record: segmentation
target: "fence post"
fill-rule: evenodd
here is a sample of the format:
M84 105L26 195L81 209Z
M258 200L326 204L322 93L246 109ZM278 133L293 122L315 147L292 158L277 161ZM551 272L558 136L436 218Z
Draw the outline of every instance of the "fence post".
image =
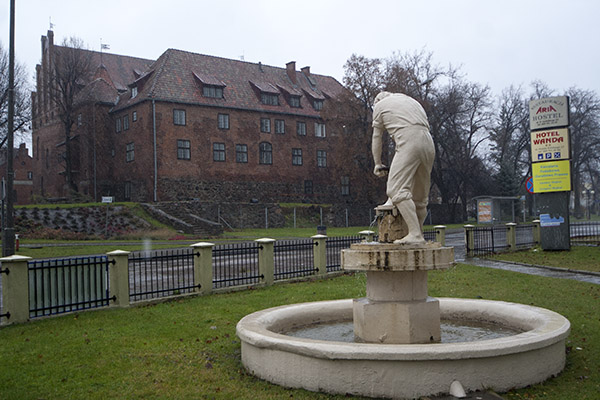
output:
M25 322L29 320L29 309L28 266L27 262L32 258L27 256L13 255L4 258L0 258L1 268L1 272L5 274L2 278L2 287L3 313L6 314L6 324L12 324Z
M507 244L509 245L510 251L516 251L517 249L516 234L516 228L517 224L512 222L506 224L507 228Z
M317 271L317 275L324 275L327 273L326 264L327 266L326 251L326 243L327 235L318 234L311 237L314 245L313 248L314 266Z
M198 242L189 246L193 248L194 254L193 262L194 274L194 281L196 285L195 291L201 294L208 294L212 291L213 283L212 250L215 244L206 242Z
M367 242L373 242L374 240L374 238L375 232L370 230L364 230L359 232L359 235L362 236L364 241Z
M533 222L533 226L532 231L533 239L536 245L540 245L540 220L534 220Z
M274 247L275 239L267 238L262 238L254 241L261 245L259 249L258 261L259 265L259 273L261 276L261 282L267 285L272 285L274 282Z
M117 250L107 253L109 260L109 297L115 297L114 306L119 307L128 307L130 303L129 290L129 270L128 259L130 252L121 250Z
M446 226L444 225L436 225L438 226L434 226L435 231L435 241L439 243L443 246L445 246L446 232Z
M474 230L475 226L473 225L467 224L469 225L464 225L465 233L466 255L468 257L473 257L474 253L474 242L475 244L474 235Z

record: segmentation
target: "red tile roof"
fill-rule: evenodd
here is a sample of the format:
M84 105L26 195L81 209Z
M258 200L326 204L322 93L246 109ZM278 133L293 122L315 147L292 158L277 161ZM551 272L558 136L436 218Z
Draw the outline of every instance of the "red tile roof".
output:
M293 83L289 78L285 68L276 67L193 53L168 48L148 69L145 74L153 73L141 87L138 86L138 95L132 99L130 93L122 95L115 111L149 99L181 103L204 105L214 105L231 108L288 113L319 117L319 111L313 109L312 102L303 92L315 99L322 99L338 95L343 89L342 85L332 77L312 74L309 80L303 72L296 72L297 84ZM266 105L261 103L260 91L271 93L288 93L301 96L301 108L290 107L284 100L278 105ZM222 98L203 97L202 84L224 86Z

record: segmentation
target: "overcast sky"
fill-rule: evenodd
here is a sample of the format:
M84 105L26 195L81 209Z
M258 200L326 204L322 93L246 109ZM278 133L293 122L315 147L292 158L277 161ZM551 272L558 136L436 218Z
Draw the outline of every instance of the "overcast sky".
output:
M313 73L333 76L342 82L344 62L354 53L371 57L388 57L394 52L411 52L423 49L433 53L436 64L460 66L470 81L489 85L496 96L510 84L528 86L534 79L541 79L560 94L571 85L600 92L600 54L598 42L600 35L600 1L592 0L478 0L388 0L384 1L334 0L210 0L142 0L16 0L16 57L31 71L32 83L35 65L40 59L40 36L45 35L52 21L56 44L70 36L78 36L93 50L99 50L101 41L110 45L110 53L157 59L168 47L199 53L284 67L287 62L296 60L298 69L308 65ZM9 0L3 0L0 12L0 42L8 49L9 25Z

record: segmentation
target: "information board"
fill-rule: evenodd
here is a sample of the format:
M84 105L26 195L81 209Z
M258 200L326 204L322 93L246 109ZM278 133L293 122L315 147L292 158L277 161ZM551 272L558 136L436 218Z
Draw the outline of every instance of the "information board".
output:
M545 193L552 192L571 191L570 160L558 160L560 161L555 161L532 163L533 191L536 193Z
M559 127L565 127L569 125L569 103L567 95L533 100L529 102L530 120L530 130L534 131L535 130Z

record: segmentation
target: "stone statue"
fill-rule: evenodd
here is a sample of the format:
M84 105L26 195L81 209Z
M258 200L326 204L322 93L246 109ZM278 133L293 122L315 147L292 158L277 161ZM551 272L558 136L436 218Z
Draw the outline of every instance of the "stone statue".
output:
M373 119L372 152L375 164L374 174L381 177L387 175L387 191L388 200L386 205L392 205L399 211L408 229L408 234L393 243L421 243L425 241L422 232L423 224L427 214L427 208L430 185L430 177L435 155L435 148L429 132L429 126L426 113L420 104L415 100L407 95L382 91L377 95L374 102ZM385 130L392 136L395 143L395 154L389 169L381 163L382 143L382 137Z

